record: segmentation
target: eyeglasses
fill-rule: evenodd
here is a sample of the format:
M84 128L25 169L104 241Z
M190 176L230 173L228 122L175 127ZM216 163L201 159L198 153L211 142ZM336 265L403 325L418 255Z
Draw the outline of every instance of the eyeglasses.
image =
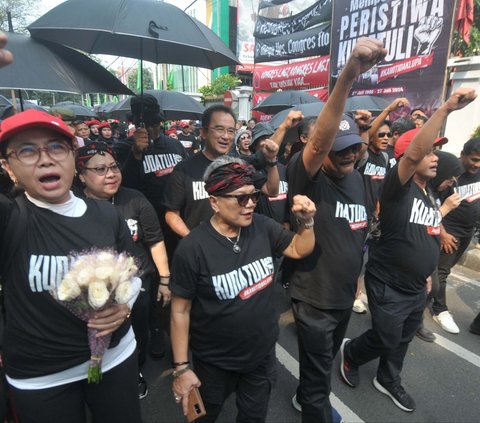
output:
M10 156L15 156L17 160L26 165L32 165L37 163L40 157L42 150L46 152L50 158L56 161L62 161L68 156L69 152L73 151L71 146L61 142L51 142L45 147L39 147L35 145L25 145L13 151L6 155L7 160Z
M114 173L119 173L120 169L118 163L116 163L110 166L108 166L102 165L104 166L90 167L84 167L84 169L90 170L94 172L98 175L101 176L105 176L108 172L110 170Z
M386 135L389 139L390 138L393 136L392 132L380 132L377 134L378 138L384 138Z
M242 207L246 207L250 200L255 204L257 204L259 200L261 193L262 192L258 190L248 194L225 194L220 196L220 197L233 198L237 200L238 204Z
M235 128L225 128L221 126L217 126L213 127L208 127L208 129L210 129L217 133L217 135L223 135L226 133L229 137L233 137L235 134Z
M251 139L251 136L247 135L243 135L245 136L241 136L240 139L240 140L244 140Z

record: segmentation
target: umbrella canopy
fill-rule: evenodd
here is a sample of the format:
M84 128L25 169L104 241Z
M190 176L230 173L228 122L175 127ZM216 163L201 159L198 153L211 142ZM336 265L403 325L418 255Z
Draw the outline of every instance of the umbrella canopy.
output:
M63 101L65 102L60 102L56 103L55 107L65 108L70 110L74 113L76 118L89 118L94 117L96 116L95 112L91 109L87 107L82 105L82 104L70 101Z
M0 95L0 119L4 119L15 114L15 110L12 102L4 96ZM22 99L23 106L23 110L33 109L48 112L48 110L30 101ZM20 99L17 98L16 101L17 109L20 110L21 108L20 103Z
M157 100L162 110L166 120L189 119L194 119L196 120L201 118L204 110L204 106L193 98L180 92L163 90L146 90L144 93L154 96ZM120 102L109 111L108 114L111 118L125 120L126 116L130 111L130 97Z
M239 64L234 54L213 31L180 9L168 3L151 0L67 0L48 12L28 27L32 37L57 42L90 53L108 54L145 60L155 63L165 63L187 65L213 69L222 66Z
M346 101L345 111L349 112L357 110L368 110L372 112L380 112L384 110L390 103L389 101L381 97L374 96L368 95L360 96L349 97Z
M269 114L275 114L281 111L289 108L294 105L307 104L312 103L316 103L320 101L315 97L303 91L283 91L279 92L275 92L264 100L253 109L254 110L262 112Z
M274 129L277 129L287 116L289 112L293 110L297 110L301 111L304 117L309 117L318 116L323 108L325 103L319 101L315 103L313 103L296 105L296 106L283 110L272 117L270 123Z
M133 94L128 88L103 67L83 54L69 48L56 44L37 41L28 36L8 32L8 48L14 55L13 63L0 69L0 89L17 89L74 93L90 93Z

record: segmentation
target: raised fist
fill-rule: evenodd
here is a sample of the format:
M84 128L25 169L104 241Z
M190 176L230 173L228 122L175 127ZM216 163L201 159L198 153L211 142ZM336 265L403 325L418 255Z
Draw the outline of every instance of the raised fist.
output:
M443 25L443 18L435 16L425 16L420 19L417 27L414 32L414 36L418 42L417 54L423 55L427 55L431 53L433 46L435 42L438 38L441 32ZM422 46L424 46L423 50L421 51Z
M384 59L387 53L382 41L372 38L361 37L363 38L359 38L350 56L344 69L346 68L353 69L355 73L355 77L365 72Z
M450 98L446 101L445 105L449 111L459 110L466 106L476 99L476 95L474 88L461 87L451 94Z

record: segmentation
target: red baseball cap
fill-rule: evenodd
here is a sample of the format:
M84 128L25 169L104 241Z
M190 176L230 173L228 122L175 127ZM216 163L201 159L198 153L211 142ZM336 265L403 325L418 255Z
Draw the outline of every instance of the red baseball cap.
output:
M110 122L102 122L98 125L98 129L101 130L103 128L107 127L111 129L111 125Z
M180 121L180 126L181 128L188 127L189 127L189 123L187 122L182 121L181 123Z
M421 128L416 128L406 132L400 136L395 145L394 150L394 155L397 160L404 154L407 148L413 139L417 134ZM447 143L448 139L445 137L439 137L434 141L434 146L441 146Z
M97 126L101 124L101 122L99 120L93 119L89 121L84 122L89 126L89 127L93 125L97 125Z
M34 128L42 128L51 130L58 133L64 137L73 140L74 136L68 126L62 120L44 112L31 109L26 111L16 114L2 121L0 125L0 143L6 142L15 135L23 131Z

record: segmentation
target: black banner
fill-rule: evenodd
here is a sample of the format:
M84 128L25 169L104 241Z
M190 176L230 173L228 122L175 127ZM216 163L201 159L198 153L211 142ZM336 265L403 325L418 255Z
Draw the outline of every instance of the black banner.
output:
M294 59L329 54L330 46L330 30L331 24L328 22L302 32L297 32L292 34L265 39L256 39L255 46L255 63Z
M332 0L320 0L305 10L291 17L280 19L269 18L258 15L255 25L254 35L256 39L260 39L286 35L305 30L315 25L331 20L332 10Z
M373 1L351 0L335 0L332 21L332 50L330 59L331 89L346 62L359 37L373 37L383 41L388 53L383 61L356 79L351 95L379 95L392 99L404 96L409 100L411 107L422 107L429 115L441 102L445 85L446 69L454 10L454 1L430 0L391 0Z
M270 7L278 5L282 5L290 2L292 0L264 0L260 2L258 9L259 10Z

